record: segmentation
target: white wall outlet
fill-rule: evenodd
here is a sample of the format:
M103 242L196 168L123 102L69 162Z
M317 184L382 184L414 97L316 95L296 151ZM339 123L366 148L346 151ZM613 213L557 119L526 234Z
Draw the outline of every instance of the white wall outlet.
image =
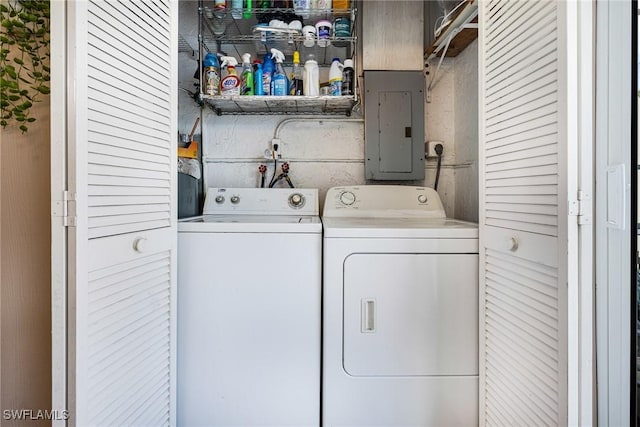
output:
M425 143L425 157L428 158L437 158L437 155L435 151L435 146L438 144L442 144L444 147L444 143L441 141L429 141Z

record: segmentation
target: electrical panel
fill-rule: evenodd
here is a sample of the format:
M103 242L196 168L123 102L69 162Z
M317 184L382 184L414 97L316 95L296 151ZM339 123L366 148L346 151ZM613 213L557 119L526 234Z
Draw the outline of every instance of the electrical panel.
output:
M423 179L425 174L424 161L424 74L420 71L364 71L365 141L365 178L373 180L416 180Z

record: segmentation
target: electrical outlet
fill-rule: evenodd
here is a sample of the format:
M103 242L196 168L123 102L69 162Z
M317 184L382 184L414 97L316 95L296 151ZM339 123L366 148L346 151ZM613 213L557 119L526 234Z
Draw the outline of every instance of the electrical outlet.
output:
M429 141L425 143L425 157L428 158L437 158L437 154L435 151L435 145L440 144L444 145L442 141Z

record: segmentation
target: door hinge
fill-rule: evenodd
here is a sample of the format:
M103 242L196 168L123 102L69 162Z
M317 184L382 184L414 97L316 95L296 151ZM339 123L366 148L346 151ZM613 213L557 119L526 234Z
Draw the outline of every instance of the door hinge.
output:
M591 224L592 220L591 211L591 196L588 192L582 191L578 191L577 198L576 200L570 200L568 204L568 212L569 216L576 217L578 225Z
M76 226L76 207L75 205L76 201L76 197L75 193L72 193L67 190L63 191L63 200L62 206L63 210L62 214L63 220L63 225L67 227L72 226Z

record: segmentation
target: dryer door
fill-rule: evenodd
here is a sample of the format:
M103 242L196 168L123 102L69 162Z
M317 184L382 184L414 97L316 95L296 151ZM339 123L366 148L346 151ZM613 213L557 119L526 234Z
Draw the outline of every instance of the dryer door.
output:
M352 254L346 258L344 265L344 335L343 360L345 372L353 376L419 376L442 375L478 375L477 347L478 343L478 275L478 254Z

